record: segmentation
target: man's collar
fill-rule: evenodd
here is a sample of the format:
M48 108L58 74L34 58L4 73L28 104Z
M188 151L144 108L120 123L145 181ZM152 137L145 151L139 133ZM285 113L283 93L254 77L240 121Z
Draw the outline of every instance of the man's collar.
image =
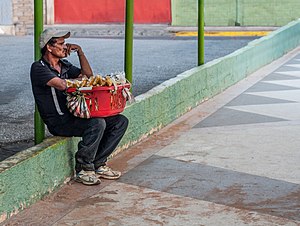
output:
M59 59L59 62L65 66L68 66L70 64L67 60L61 59ZM42 57L41 60L43 63L47 64L47 66L50 66L50 64L46 59Z

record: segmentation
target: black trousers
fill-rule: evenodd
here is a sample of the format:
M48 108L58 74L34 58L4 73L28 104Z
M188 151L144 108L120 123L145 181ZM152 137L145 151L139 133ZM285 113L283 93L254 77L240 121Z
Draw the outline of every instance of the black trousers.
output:
M109 156L114 150L117 146L122 138L128 126L128 120L125 116L121 115L111 116L112 117L98 118L85 119L74 117L72 114L67 121L66 119L66 123L61 124L54 127L48 126L49 131L54 135L59 136L63 136L72 137L70 136L82 137L82 140L78 144L78 150L75 155L76 164L75 167L76 172L79 172L81 170L87 170L92 171L96 169L100 166L105 165Z

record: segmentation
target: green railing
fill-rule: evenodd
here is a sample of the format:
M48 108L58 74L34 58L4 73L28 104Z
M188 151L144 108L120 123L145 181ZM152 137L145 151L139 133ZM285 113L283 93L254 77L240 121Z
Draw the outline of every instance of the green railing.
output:
M41 53L39 45L39 37L43 30L43 0L34 0L34 57L35 61L39 60L41 56ZM39 144L40 143L44 140L45 134L45 127L43 122L41 118L36 105L35 104L34 123L34 136L35 144Z

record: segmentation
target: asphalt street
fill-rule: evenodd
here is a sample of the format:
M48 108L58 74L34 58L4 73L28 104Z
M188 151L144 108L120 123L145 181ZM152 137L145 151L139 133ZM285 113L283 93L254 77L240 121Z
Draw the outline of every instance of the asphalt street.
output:
M33 120L34 104L29 77L30 67L33 60L33 36L25 36L21 37L13 36L0 36L0 55L1 59L0 64L1 71L0 82L0 153L5 151L9 156L11 152L16 151L14 144L20 142L32 145L34 134L34 125ZM136 96L142 94L159 84L197 65L197 41L196 37L180 38L181 37L174 38L146 38L134 40L133 93ZM107 74L124 70L124 39L118 38L71 38L67 41L81 45L90 63L95 74ZM205 62L224 56L244 46L257 37L245 37L241 38L231 37L211 37L205 39ZM79 64L76 55L69 57L69 60L76 65ZM14 148L10 148L11 144Z

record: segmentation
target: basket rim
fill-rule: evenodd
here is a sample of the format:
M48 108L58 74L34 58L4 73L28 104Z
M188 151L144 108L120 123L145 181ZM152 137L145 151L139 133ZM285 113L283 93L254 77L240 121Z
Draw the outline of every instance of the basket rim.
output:
M108 90L115 90L115 86L93 86L91 90L81 90L81 92L87 92L103 90L107 91ZM118 89L121 88L130 88L130 84L128 83L124 83L126 84L121 84L117 85ZM70 87L71 88L67 88L66 92L69 93L76 92L74 91L79 91L78 88L74 88Z

